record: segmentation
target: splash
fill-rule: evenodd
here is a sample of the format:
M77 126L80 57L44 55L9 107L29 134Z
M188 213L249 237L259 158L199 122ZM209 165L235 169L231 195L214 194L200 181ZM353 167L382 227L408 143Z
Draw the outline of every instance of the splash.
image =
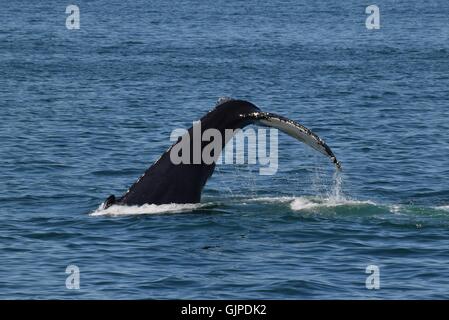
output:
M156 214L171 213L176 213L192 211L205 207L210 206L210 203L201 203L197 204L162 204L164 205L147 204L140 206L128 206L114 205L106 209L102 209L102 205L89 215L93 216L115 216L138 215Z
M344 195L342 189L342 185L343 181L342 174L340 170L336 170L334 173L333 178L333 184L331 192L329 198L334 200L336 203L341 202L347 200Z
M316 194L320 194L324 193L328 191L325 183L323 182L325 174L324 170L322 165L316 165L314 168L314 174L311 180L312 185L312 189L315 193ZM314 152L314 163L320 164L316 154Z
M376 206L376 203L369 201L362 201L358 200L350 199L346 197L343 191L343 178L341 170L336 170L333 175L333 181L331 189L326 196L306 197L298 197L293 200L290 204L291 209L296 211L324 207L326 208L342 206L360 206L367 205ZM320 176L316 173L314 183L319 183Z

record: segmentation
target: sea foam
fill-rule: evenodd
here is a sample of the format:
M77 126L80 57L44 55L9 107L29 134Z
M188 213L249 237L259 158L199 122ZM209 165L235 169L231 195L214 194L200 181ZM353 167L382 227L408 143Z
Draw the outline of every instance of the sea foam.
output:
M177 204L171 203L173 204L154 205L156 204L147 204L140 206L128 206L114 205L106 209L102 209L103 204L99 206L100 207L90 214L92 216L113 216L136 215L155 214L172 213L176 213L188 211L192 211L209 205L211 205L207 203L189 204Z

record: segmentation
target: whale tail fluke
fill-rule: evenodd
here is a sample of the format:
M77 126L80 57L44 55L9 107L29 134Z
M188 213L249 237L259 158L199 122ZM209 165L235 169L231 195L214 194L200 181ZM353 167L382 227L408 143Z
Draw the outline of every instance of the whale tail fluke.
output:
M183 139L179 139L133 184L123 196L117 199L114 195L109 196L103 204L102 208L106 209L114 204L129 205L184 203L196 203L200 202L202 190L208 179L212 175L215 168L215 162L210 163L203 161L199 156L199 163L191 162L195 148L195 142L194 125L185 133L192 139L186 139L189 152L188 161L179 163L172 162L171 151L182 149ZM331 159L338 169L342 169L334 154L323 140L309 129L293 120L271 113L261 111L258 107L247 101L224 97L219 100L214 108L201 118L199 122L201 124L199 136L201 138L206 130L213 129L218 130L222 137L226 137L226 130L231 129L236 131L252 124L261 125L276 128L313 148ZM200 141L198 149L200 156L207 146L208 141ZM221 140L221 149L223 149L227 141L226 138Z
M276 128L277 129L304 143L324 155L330 158L338 170L342 170L341 164L336 157L328 145L316 134L306 127L297 122L282 116L266 112L258 111L247 114L241 115L245 118L249 119L256 124L264 126Z

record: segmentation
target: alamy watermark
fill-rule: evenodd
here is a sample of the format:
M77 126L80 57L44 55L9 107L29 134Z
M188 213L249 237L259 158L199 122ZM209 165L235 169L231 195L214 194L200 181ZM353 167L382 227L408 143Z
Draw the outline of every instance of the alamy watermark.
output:
M78 6L73 4L67 6L66 9L65 13L70 15L66 17L66 28L70 30L76 30L80 29L80 10Z
M70 290L79 290L80 288L80 270L78 266L74 265L70 265L66 267L65 273L69 275L66 279L66 288Z
M169 137L172 142L177 141L180 136L180 141L171 148L170 153L170 159L172 163L176 165L183 164L204 164L209 165L213 163L220 164L260 164L259 175L274 175L278 169L278 130L259 128L256 130L252 128L240 129L225 129L223 133L213 127L202 131L201 125L201 121L194 121L191 134L185 129L174 129ZM245 156L245 144L247 152ZM225 146L222 153L223 144Z
M366 279L365 283L366 289L372 290L373 289L380 289L380 268L376 265L368 265L366 268L365 273L370 274Z
M380 29L380 10L378 6L376 5L371 5L367 7L366 6L365 13L370 15L365 19L365 25L367 29L371 30L376 29Z

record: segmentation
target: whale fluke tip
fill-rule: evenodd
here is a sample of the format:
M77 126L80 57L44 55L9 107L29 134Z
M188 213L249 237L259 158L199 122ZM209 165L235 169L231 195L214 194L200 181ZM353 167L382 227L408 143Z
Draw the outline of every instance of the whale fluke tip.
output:
M337 157L332 157L332 161L335 165L338 171L342 171L342 167L341 162L340 162L335 158Z

